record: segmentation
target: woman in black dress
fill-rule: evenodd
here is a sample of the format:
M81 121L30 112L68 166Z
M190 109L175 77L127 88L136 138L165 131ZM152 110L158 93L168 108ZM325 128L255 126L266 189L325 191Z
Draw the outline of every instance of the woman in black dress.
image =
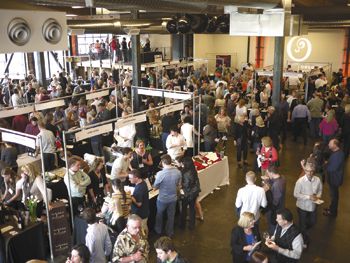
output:
M105 170L104 163L102 158L96 158L94 161L88 174L90 178L91 182L89 186L88 187L88 192L89 204L94 207L98 210L100 210L103 204L104 200L105 192L108 192L108 184L107 179L105 174Z

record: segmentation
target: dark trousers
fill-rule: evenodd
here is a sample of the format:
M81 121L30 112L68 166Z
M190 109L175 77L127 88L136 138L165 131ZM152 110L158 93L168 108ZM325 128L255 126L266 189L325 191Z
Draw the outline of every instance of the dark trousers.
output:
M304 239L305 244L308 244L309 242L309 237L307 233L307 230L316 224L317 218L317 212L316 208L315 211L311 212L303 210L299 208L298 209L299 223L299 227Z
M295 118L294 121L293 129L294 141L296 141L299 136L303 137L304 143L305 146L307 143L307 122L306 118Z
M100 142L91 141L91 146L93 154L97 156L101 156L99 157L103 156L103 152L102 143Z
M211 152L215 151L216 144L215 140L214 142L204 141L204 146L205 152Z
M337 216L338 205L339 195L339 188L338 186L330 185L329 184L330 190L331 203L329 208L332 215Z
M167 137L168 137L170 133L163 132L161 136L162 141L163 145L163 150L165 154L167 152L166 143Z
M55 169L55 154L53 153L43 153L44 163L44 167L45 171L50 171Z
M187 211L187 207L189 207L189 227L190 229L194 229L195 223L195 203L197 196L195 197L190 198L188 197L183 199L182 202L182 209L180 217L180 226L181 228L185 228L186 224Z
M82 210L84 209L85 203L85 198L83 197L72 197L73 213L74 216L79 215Z
M310 134L312 138L318 138L319 136L319 125L322 119L323 118L311 118L310 127Z
M343 146L345 158L348 157L348 156L350 152L350 134L344 134L343 141Z
M248 142L246 140L242 140L240 137L238 140L237 138L237 161L240 162L242 158L242 153L243 155L243 160L245 161L247 160L248 146Z

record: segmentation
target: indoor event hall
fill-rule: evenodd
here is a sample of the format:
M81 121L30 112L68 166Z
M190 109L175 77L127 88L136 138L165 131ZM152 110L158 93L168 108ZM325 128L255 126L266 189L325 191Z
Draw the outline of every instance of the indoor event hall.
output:
M0 263L297 263L350 263L350 202L346 201L350 186L348 157L350 152L350 0L60 0L1 0L0 8Z

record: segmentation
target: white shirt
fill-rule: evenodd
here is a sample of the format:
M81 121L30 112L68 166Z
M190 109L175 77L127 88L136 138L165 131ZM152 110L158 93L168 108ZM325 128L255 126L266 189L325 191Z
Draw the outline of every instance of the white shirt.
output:
M91 254L90 262L95 263L103 263L107 262L106 260L106 256L109 256L112 251L112 244L109 236L108 229L106 225L102 223L96 223L92 224L89 224L87 229L87 233L85 238L86 242L86 246L88 247Z
M238 122L239 118L242 116L247 116L247 107L245 106L241 107L240 108L238 104L236 107L236 112L235 121Z
M56 151L55 142L55 138L54 134L50 131L46 129L40 129L40 131L38 135L37 134L36 146L39 147L40 147L40 141L39 137L41 136L42 137L42 141L43 153L55 153Z
M296 86L300 85L301 82L300 81L298 77L296 76L292 76L288 77L288 80L289 86Z
M315 194L316 196L320 198L322 193L322 184L318 176L313 176L310 182L306 175L302 176L304 177L300 177L297 181L295 185L294 192L294 197L297 199L296 206L301 209L305 211L311 212L315 211L316 207L316 205L311 199L310 201L310 196Z
M174 160L176 157L181 156L184 154L185 146L186 148L186 143L185 139L183 135L179 134L176 136L174 136L170 134L171 135L168 135L166 142L166 146L168 153L171 157Z
M192 148L193 146L193 133L194 129L193 125L188 123L184 123L181 127L181 133L183 136L186 142L187 147Z
M324 80L320 78L318 78L315 82L315 88L318 89L320 87L325 86L323 85L327 84L327 80Z
M18 95L20 94L13 94L11 97L12 106L14 107L18 106L22 104L22 98Z
M114 160L111 171L110 178L112 180L119 178L117 179L126 180L118 175L122 172L126 173L128 170L130 164L130 160L128 158L126 161L123 155Z
M132 148L133 146L134 137L136 133L135 124L130 124L116 129L114 133L115 133L115 137L118 142L118 146L123 147L128 147Z
M247 184L247 185L239 189L237 195L235 204L237 208L241 208L240 215L244 212L250 212L254 214L255 216L255 220L258 220L260 216L260 207L266 207L267 205L267 201L264 189L261 187L255 185L255 184L251 185Z
M44 184L43 180L41 176L36 176L36 177L32 185L30 190L30 194L37 197L39 201L41 201L43 200L43 196L46 196ZM48 202L51 202L52 196L52 190L49 188L47 188L48 198ZM45 198L45 203L47 200L47 198Z

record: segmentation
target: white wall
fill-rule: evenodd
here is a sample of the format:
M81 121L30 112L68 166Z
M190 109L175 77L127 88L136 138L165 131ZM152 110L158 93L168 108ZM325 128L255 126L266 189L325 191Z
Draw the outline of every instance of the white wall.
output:
M152 51L155 48L157 48L165 54L165 59L171 59L171 35L169 34L150 34L148 35L150 42Z
M312 47L312 51L309 58L303 62L310 63L332 63L332 70L335 71L342 67L342 60L344 44L345 32L344 30L333 29L335 30L325 30L313 32L309 32L308 35L302 36L306 38L311 42ZM265 53L264 66L268 66L273 64L274 46L274 38L268 37L270 38L265 38ZM287 56L287 50L286 52L288 42L292 37L286 37L285 42L284 63L285 65L293 60Z
M239 37L220 34L194 34L194 58L203 58L214 59L209 61L209 71L213 72L215 65L215 60L216 55L231 55L231 66L234 67L240 68L242 64L246 62L247 50L247 37ZM310 40L312 47L312 51L310 57L304 61L310 63L315 62L328 63L332 63L332 70L335 71L342 67L342 60L345 35L345 31L341 29L334 29L330 30L326 30L309 32L305 37ZM264 40L264 66L269 66L273 65L274 57L274 37L266 37ZM256 37L251 37L250 46L250 62L255 63L255 59ZM286 48L290 37L286 37L285 42L284 63L290 62L291 60L287 55Z
M194 34L194 58L202 58L209 59L209 72L213 72L215 69L215 61L216 55L231 55L231 67L240 68L243 63L246 63L247 50L248 44L247 46L248 38L246 37L240 37L232 36L221 34Z

